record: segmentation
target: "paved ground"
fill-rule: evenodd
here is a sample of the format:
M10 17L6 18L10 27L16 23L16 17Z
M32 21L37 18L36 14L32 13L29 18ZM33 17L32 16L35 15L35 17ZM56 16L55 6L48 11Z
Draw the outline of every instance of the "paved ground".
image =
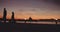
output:
M0 24L0 32L60 32L60 25L55 25L49 24L51 25L45 24Z

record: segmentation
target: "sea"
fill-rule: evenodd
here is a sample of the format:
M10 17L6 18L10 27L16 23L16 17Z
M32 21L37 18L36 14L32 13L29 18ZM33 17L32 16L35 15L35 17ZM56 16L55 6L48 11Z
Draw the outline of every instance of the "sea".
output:
M16 21L16 23L21 23L32 24L56 24L56 22L44 21L30 21L32 22L28 21L24 22L26 21ZM60 24L60 22L57 22L57 24ZM9 21L5 21L8 23L9 23ZM2 22L3 22L3 21L2 20Z

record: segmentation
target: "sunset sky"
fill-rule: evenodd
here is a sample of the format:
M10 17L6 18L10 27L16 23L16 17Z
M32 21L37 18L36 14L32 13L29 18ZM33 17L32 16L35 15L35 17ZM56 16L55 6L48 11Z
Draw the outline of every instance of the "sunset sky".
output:
M3 15L3 11L5 11L2 9L6 8L7 12L7 18L11 18L11 14L13 14L10 12L14 11L15 15L16 20L17 19L26 18L32 17L34 19L46 19L55 18L60 19L60 0L0 0L0 19Z

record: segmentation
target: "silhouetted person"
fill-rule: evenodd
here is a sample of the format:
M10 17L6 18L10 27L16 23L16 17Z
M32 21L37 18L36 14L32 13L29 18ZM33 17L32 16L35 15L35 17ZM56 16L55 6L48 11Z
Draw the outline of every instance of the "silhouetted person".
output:
M6 19L7 13L6 8L4 8L3 16L3 20L5 24L6 23Z
M0 25L2 22L2 20L1 22L2 18L0 18Z
M32 18L30 16L29 19L30 23L32 20Z
M26 24L27 20L25 17L25 20L24 18Z
M29 18L30 22L32 19L30 16Z
M56 24L58 24L58 21L57 23L58 19L55 19Z
M15 23L14 16L14 12L12 11L11 22L11 23Z
M57 25L57 21L56 19L56 23Z
M0 25L2 23L0 19Z
M25 22L26 24L26 19Z

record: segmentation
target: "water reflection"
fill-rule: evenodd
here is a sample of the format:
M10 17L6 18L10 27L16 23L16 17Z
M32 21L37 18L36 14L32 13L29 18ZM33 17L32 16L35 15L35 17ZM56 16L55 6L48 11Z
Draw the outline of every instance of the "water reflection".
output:
M27 23L36 24L57 24L54 22L38 22L40 21L36 22L32 21L32 22L27 21L26 23ZM16 21L16 23L24 23L26 22L22 21ZM60 24L60 23L59 22L59 24Z
M52 21L54 22L47 21L43 22L45 21L25 21L27 22L23 21L16 21L16 23L25 23L30 24L28 23L33 24L56 24L56 22ZM6 21L6 23L9 23L11 21ZM4 23L4 21L0 21L0 22ZM57 24L60 24L60 22L57 22Z

